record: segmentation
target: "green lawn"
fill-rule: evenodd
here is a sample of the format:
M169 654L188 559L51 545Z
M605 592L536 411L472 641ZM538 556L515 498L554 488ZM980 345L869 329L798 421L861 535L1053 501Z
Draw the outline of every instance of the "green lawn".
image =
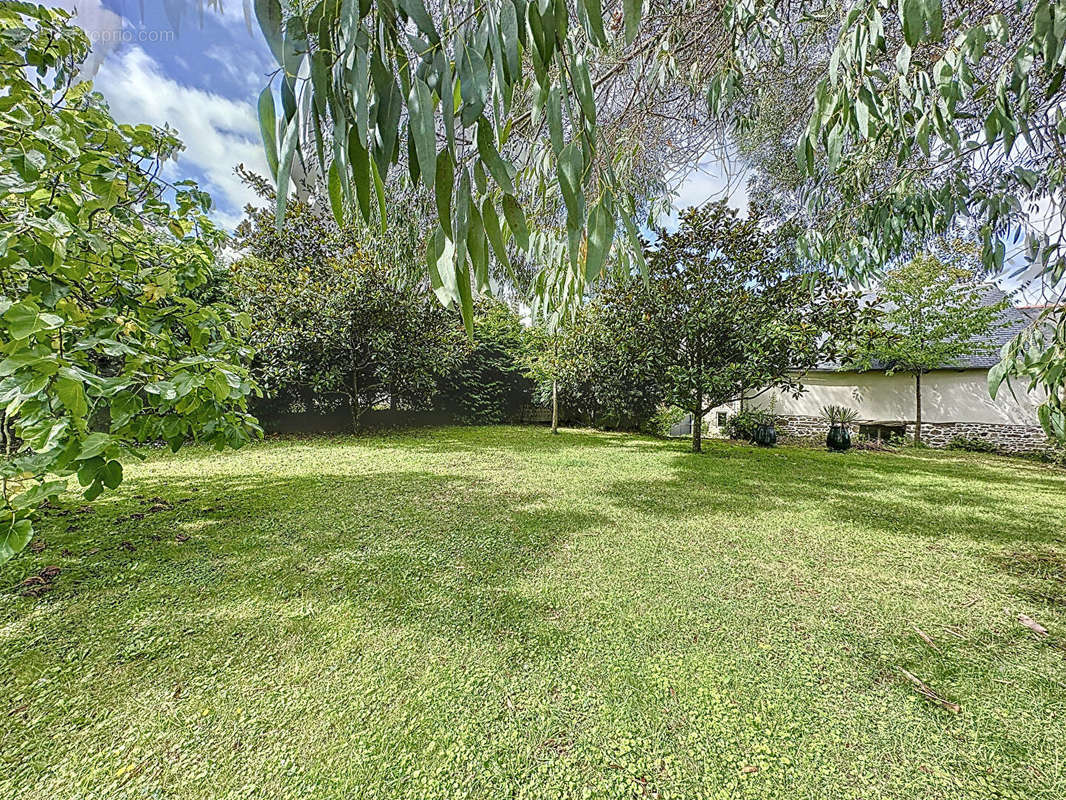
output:
M694 798L735 797L1062 798L1066 786L1066 472L1016 460L933 452L831 454L792 448L766 450L713 441L701 457L685 452L686 444L632 436L503 427L441 430L383 437L269 441L232 454L193 448L130 468L121 490L84 510L75 496L38 526L45 549L4 566L0 611L0 798ZM52 564L61 570L41 598L24 597L18 582ZM901 667L962 708L953 714L917 694ZM1015 620L1021 611L1052 631L1042 640Z

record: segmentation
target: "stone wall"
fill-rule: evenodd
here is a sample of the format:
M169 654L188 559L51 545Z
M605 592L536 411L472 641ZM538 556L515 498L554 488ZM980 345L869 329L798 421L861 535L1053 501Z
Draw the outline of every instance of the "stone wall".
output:
M1038 453L1047 450L1049 443L1046 434L1039 425L1020 425L968 422L922 423L923 443L933 448L946 448L956 436L989 442L1002 452L1011 454ZM814 444L824 444L829 425L825 420L815 416L778 415L775 424L779 439ZM857 436L862 419L847 426L853 437ZM913 437L915 427L913 423L905 423L906 437Z
M923 422L922 429L922 442L931 447L946 448L956 436L980 440L990 443L1003 453L1017 454L1044 452L1049 446L1048 438L1041 426L961 422L927 424ZM914 424L907 424L906 435L913 438L915 428Z

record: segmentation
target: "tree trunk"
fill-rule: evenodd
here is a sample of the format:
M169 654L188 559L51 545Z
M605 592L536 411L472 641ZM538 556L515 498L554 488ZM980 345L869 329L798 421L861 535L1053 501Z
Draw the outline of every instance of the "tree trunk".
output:
M552 386L552 434L558 434L558 391L557 380L553 379Z
M692 452L697 453L702 453L702 393L697 393L697 411L693 413L692 426Z
M915 376L916 421L915 423L914 444L918 446L922 445L922 408L921 385L921 373L917 372Z
M558 331L554 331L552 345L552 370L553 374L552 387L552 435L558 434L558 384L557 380L558 364Z
M352 380L352 394L350 400L350 407L352 416L353 430L356 434L360 432L360 423L361 411L358 393L358 375L356 371L353 371Z

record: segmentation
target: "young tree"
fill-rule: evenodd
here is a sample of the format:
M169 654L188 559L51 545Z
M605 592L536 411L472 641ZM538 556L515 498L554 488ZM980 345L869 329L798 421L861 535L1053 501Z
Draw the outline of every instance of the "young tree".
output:
M810 276L792 271L773 235L762 230L756 214L744 221L722 202L683 211L677 231L663 234L649 256L650 285L644 295L645 328L666 373L667 401L693 414L692 451L701 452L702 416L713 407L775 388L800 391L802 375L817 362L836 356L849 342L857 317L857 298L823 276Z
M915 380L915 444L922 444L922 375L933 369L949 366L968 356L991 353L985 336L994 328L1007 302L987 304L983 301L989 288L976 281L975 271L946 263L934 255L925 254L917 257L902 266L887 273L880 287L878 302L882 310L871 336L864 339L857 354L856 366L862 369L882 367L890 374L897 372L912 374Z
M236 448L259 432L245 401L254 388L246 366L251 354L241 342L246 320L224 304L206 301L215 271L215 253L225 239L207 217L211 199L190 182L169 183L159 177L165 162L180 150L181 143L170 130L117 124L90 82L79 82L79 72L91 48L84 32L69 24L68 12L20 3L0 5L0 203L0 397L6 453L0 469L0 562L22 549L30 539L34 509L66 488L65 476L76 475L89 501L122 482L122 461L138 456L137 443L164 439L176 450L188 437Z

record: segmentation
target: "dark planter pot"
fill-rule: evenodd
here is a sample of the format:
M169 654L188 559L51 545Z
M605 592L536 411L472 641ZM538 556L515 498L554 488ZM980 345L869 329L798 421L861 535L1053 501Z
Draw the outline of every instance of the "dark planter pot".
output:
M843 425L832 425L827 435L826 443L829 450L841 452L848 450L851 445L851 439L849 431Z
M758 446L771 447L775 445L777 441L775 427L772 425L759 425L756 429L754 441Z

